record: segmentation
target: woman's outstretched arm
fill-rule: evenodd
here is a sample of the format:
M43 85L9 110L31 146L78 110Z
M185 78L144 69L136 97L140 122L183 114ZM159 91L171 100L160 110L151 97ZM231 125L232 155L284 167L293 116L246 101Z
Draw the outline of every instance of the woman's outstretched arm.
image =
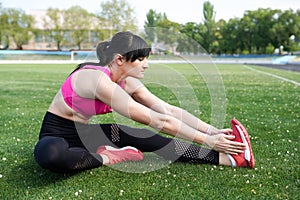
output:
M130 94L132 95L135 100L153 110L160 113L169 115L183 122L187 125L203 133L205 133L209 135L214 135L224 133L228 133L232 130L230 129L219 129L205 122L183 109L169 104L166 102L162 100L150 92L139 80L131 78L128 78L128 81L126 82L128 86L131 90L128 89Z

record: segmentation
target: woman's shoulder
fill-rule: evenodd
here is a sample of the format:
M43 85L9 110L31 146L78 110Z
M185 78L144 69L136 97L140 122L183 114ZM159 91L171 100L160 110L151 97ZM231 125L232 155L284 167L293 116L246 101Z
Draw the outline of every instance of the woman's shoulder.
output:
M141 81L135 78L131 77L127 77L125 80L125 89L127 92L127 93L131 95L138 90L138 89L143 88L145 87Z
M96 70L94 69L96 68L87 66L87 68L83 68L75 73L73 74L71 82L72 82L73 87L75 90L79 88L80 88L83 90L88 90L92 88L95 89L95 87L99 86L99 84L102 85L104 84L105 85L111 82L113 82L112 81L109 75L106 71L102 70Z

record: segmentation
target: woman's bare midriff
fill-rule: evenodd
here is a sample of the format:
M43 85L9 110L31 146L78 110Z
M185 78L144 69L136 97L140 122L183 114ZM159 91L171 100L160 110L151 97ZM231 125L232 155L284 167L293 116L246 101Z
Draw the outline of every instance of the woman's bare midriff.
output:
M64 118L67 119L77 122L88 124L89 118L87 118L81 114L76 112L68 106L65 102L61 93L61 90L59 90L59 91L55 96L53 100L48 109L48 111L54 114Z

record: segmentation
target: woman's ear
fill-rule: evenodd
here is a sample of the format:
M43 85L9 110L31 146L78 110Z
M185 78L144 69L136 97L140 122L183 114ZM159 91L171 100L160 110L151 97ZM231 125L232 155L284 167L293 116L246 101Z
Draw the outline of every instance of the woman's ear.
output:
M118 54L116 54L114 58L115 62L119 65L122 65L124 60L124 57L122 55Z

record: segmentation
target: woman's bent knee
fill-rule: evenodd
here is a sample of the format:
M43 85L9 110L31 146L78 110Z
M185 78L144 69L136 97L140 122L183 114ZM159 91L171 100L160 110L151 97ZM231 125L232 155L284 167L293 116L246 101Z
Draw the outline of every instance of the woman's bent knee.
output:
M62 138L49 136L46 136L41 139L38 142L35 147L34 152L34 156L37 163L43 168L56 171L60 168L65 159L65 153L64 153L67 149L68 148L68 144L66 140Z

